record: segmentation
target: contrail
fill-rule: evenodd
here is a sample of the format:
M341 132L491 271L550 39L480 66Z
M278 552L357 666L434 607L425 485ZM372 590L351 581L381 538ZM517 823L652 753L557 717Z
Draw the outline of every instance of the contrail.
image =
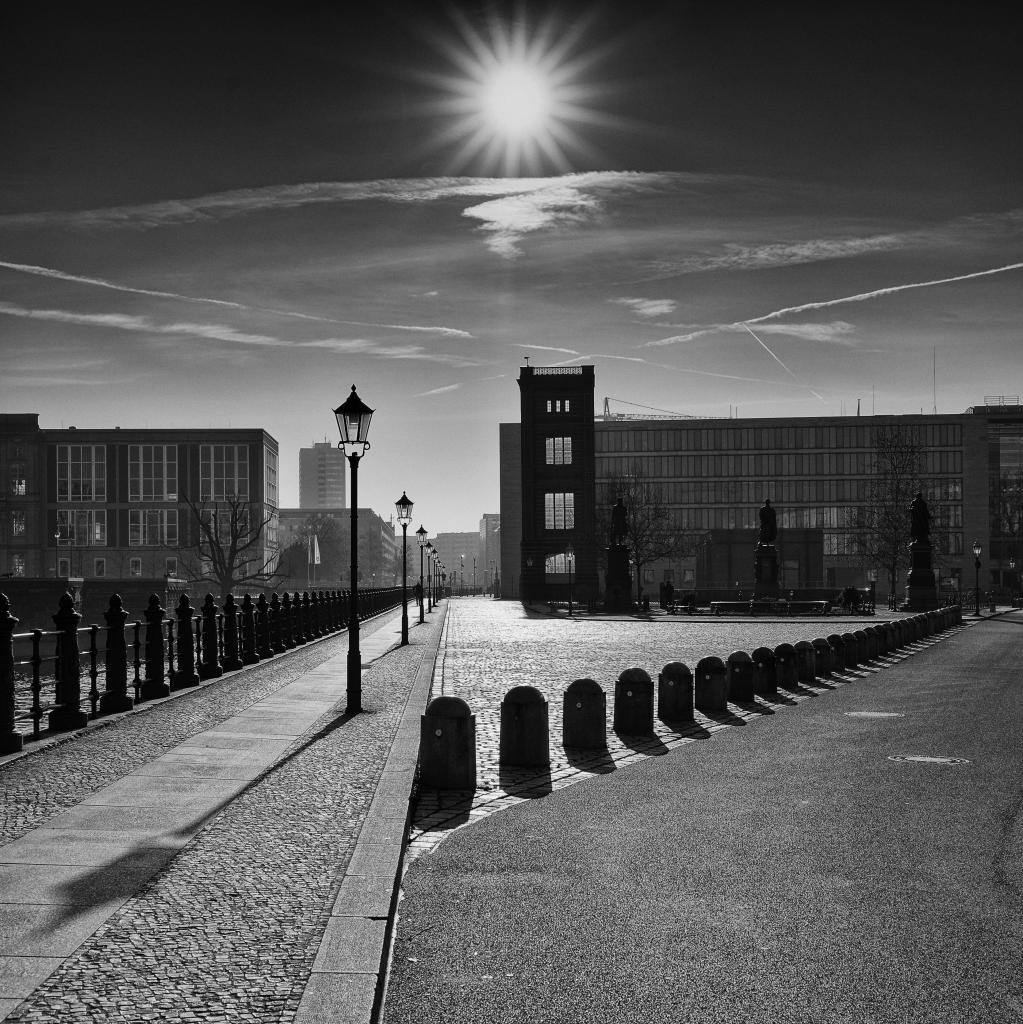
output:
M840 304L863 301L903 291L957 282L1010 271L1023 269L1023 262L946 278L882 288L858 294L782 308L756 317L751 317L744 321L709 326L692 331L686 334L667 337L644 343L644 347L657 347L675 344L719 331L744 327L749 323L756 323L778 318L787 314L819 309Z
M1023 263L1015 263L999 267L946 278L888 287L849 296L798 305L777 310L759 317L749 318L748 322L758 322L779 317L789 313L822 308L845 303L862 301L907 290L929 287L962 281L1009 271L1023 269Z
M805 387L817 398L823 402L824 398L807 385L802 382L762 340L745 322L740 325L745 328L748 332L761 346L795 382L801 386Z
M165 291L128 286L100 278L72 274L51 268L0 261L0 268L28 274L134 294L206 304L246 311L272 314L277 316L350 326L363 326L411 332L439 334L452 337L473 338L471 334L463 330L440 326L434 327L429 326L386 324L337 319L298 312L251 306L237 302L206 297L200 297Z

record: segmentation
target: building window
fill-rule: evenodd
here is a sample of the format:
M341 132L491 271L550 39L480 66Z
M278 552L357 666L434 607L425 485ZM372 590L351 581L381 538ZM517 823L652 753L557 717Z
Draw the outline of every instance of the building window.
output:
M178 542L178 509L131 509L129 513L129 546L175 546Z
M27 492L26 478L24 464L17 462L10 463L10 493L14 496L25 496Z
M568 413L570 410L570 399L557 399L555 400L547 400L546 405L546 409L548 413L559 413L563 412Z
M129 575L135 577L140 577L142 574L142 559L137 557L133 557L129 559Z
M101 445L57 445L57 500L62 501L106 501L106 472L105 447Z
M10 521L11 535L15 538L26 536L26 515L24 511L14 511L10 513Z
M547 492L544 497L545 503L545 528L549 530L558 530L573 529L575 525L574 518L574 492Z
M21 577L25 576L25 558L24 554L14 552L11 556L11 575L17 577Z
M176 576L178 569L178 562L177 558L172 556L165 559L165 574L172 576Z
M265 477L265 503L277 508L278 500L278 455L268 448L264 448Z
M546 465L572 465L572 437L547 437L546 442Z
M76 546L107 546L107 511L103 509L87 510L81 509L58 509L57 514L57 528L60 540Z
M248 445L200 445L200 480L201 500L206 501L217 501L231 499L247 500L249 493L248 464Z
M177 499L177 445L129 445L129 501L168 501Z
M62 557L58 559L58 577L65 578L70 577L70 562L69 558Z
M98 558L94 560L94 576L98 578L106 576L106 558Z

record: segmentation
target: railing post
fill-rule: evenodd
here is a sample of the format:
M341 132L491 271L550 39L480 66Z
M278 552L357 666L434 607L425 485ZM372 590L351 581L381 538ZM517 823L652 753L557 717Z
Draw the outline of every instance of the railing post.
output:
M201 610L202 655L199 666L199 678L203 680L219 677L223 675L223 669L218 662L217 623L217 614L218 610L212 593L206 594Z
M257 652L261 660L273 657L270 639L270 623L269 608L265 593L260 593L256 605L257 641Z
M282 642L284 649L291 649L296 646L293 635L293 613L290 595L285 591L281 600L280 610L282 627L281 631L282 637Z
M257 663L260 659L256 649L255 611L250 594L246 593L243 598L242 605L242 664L247 665Z
M274 654L282 653L287 649L284 643L284 625L281 610L281 602L277 593L273 591L270 601L270 643L271 649Z
M302 593L302 608L303 634L307 642L308 641L316 638L315 623L313 617L312 604L309 592L307 591Z
M141 678L140 674L141 664L141 621L137 620L133 624L133 684L134 700L137 702L141 700Z
M238 609L235 604L233 594L228 593L223 607L224 621L224 647L223 670L228 671L234 671L240 669L243 664L239 655Z
M23 737L16 727L15 718L14 653L13 635L19 620L10 613L10 603L6 594L0 593L0 714L3 718L0 722L0 754L14 753L23 750Z
M49 729L54 732L63 731L84 727L88 721L88 716L80 707L81 695L80 684L81 678L80 655L77 632L80 615L75 609L73 598L68 592L60 597L60 608L53 620L59 634L57 644L56 685L56 698L58 706L50 712L48 720Z
M176 611L178 623L177 651L178 655L178 670L172 677L173 687L182 688L199 685L199 677L195 670L195 657L192 627L193 611L187 594L182 594Z
M40 737L42 712L41 701L41 673L42 659L41 650L43 631L35 628L32 632L32 653L31 657L32 673L32 701L31 716L33 720L33 739L38 740Z
M110 598L108 610L103 614L107 627L105 658L106 669L105 676L105 689L99 700L99 709L101 714L109 714L132 710L135 701L128 695L127 666L127 650L125 638L125 624L129 614L124 609L120 595L115 594Z
M100 694L98 688L98 636L99 628L98 624L92 624L89 628L90 641L89 652L90 665L89 669L90 683L89 697L90 709L89 717L93 719L97 718L97 712L100 699Z
M310 604L310 623L313 637L317 639L323 636L322 608L319 591L313 590L309 596Z
M296 646L304 644L307 640L304 621L305 617L301 594L297 591L293 594L292 603L292 614L293 636L294 642Z

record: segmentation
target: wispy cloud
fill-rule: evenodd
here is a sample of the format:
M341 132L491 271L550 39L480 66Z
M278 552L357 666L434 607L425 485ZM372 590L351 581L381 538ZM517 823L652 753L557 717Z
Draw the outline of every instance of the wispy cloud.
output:
M502 373L473 380L453 383L441 386L422 392L417 393L412 397L427 397L449 393L460 389L468 385L482 383L506 378L507 374Z
M700 327L682 334L674 335L645 343L645 347L667 346L687 342L702 336L722 331L747 329L747 324L758 324L791 314L826 308L837 305L866 301L909 290L938 286L1023 269L1023 263L1015 263L971 273L925 281L885 287L852 295L812 302L786 307L740 321Z
M807 386L800 379L754 331L744 322L743 327L775 362L798 384L802 386ZM824 398L815 391L809 389L813 395L823 402Z
M797 323L760 323L757 330L762 334L780 334L818 342L845 345L854 345L855 326L846 321L839 320L830 322L796 324Z
M624 297L607 300L612 303L624 305L638 315L647 318L652 318L670 315L675 309L677 304L674 300L666 299L631 298Z
M547 351L565 354L576 355L580 353L575 349L561 347L527 343L515 343L515 347L532 350Z
M140 287L131 286L101 278L72 274L56 269L27 264L0 261L0 268L41 277L133 294L202 304L316 322L385 329L406 332L424 333L469 339L473 337L470 332L444 326L379 323L339 319L298 312L249 305L233 301Z
M256 347L300 349L305 348L319 348L352 354L363 354L385 359L419 360L466 367L480 365L479 361L456 355L432 351L416 345L390 346L367 339L344 339L332 338L297 341L274 336L240 331L230 325L184 321L159 324L150 317L111 313L85 313L53 309L31 309L0 301L0 314L28 319L135 332L152 335L175 335Z

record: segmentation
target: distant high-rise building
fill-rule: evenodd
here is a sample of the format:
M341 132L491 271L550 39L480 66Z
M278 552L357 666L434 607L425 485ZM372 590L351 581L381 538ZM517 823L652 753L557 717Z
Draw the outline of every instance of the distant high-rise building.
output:
M346 508L345 461L344 453L330 442L315 442L311 448L302 448L299 452L299 504L301 509Z

